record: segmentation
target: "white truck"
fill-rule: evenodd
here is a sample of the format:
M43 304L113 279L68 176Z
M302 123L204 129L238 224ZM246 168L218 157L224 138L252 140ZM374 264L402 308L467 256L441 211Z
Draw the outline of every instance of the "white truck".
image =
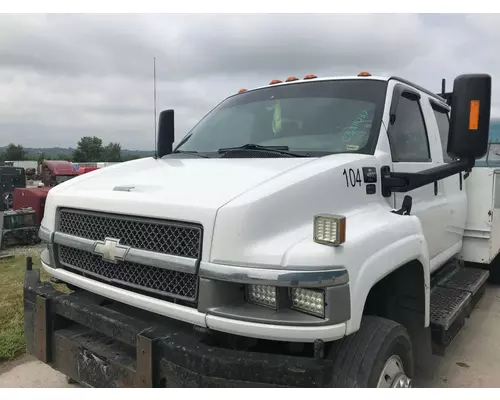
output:
M303 79L291 78L230 96L204 117L174 149L174 110L160 112L157 156L118 164L72 179L53 188L48 195L39 237L48 244L41 256L41 266L53 277L67 284L70 294L60 292L41 280L28 257L24 293L26 342L31 353L81 384L97 387L183 387L187 386L410 387L421 354L443 354L483 294L487 280L500 281L496 257L500 249L500 181L494 168L475 168L475 160L486 155L490 116L491 77L480 73L456 77L452 93L436 94L404 79L376 77L364 72L352 77L320 78L309 74Z

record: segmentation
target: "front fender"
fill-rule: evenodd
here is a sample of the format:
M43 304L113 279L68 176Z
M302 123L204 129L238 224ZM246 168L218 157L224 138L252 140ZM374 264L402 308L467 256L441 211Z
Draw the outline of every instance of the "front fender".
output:
M308 229L309 235L289 248L284 254L281 265L286 266L296 266L323 267L328 265L332 268L345 268L348 272L351 297L351 318L347 323L347 334L353 333L359 329L363 312L367 297L372 287L382 279L398 268L414 260L419 261L423 267L425 298L425 326L429 325L430 291L430 265L428 247L425 239L420 221L416 216L403 216L393 213L386 207L382 205L378 206L371 205L371 207L353 215L348 216L346 222L346 242L337 248L318 244L312 241L312 225Z
M359 263L360 267L349 270L351 293L351 318L346 325L346 334L353 333L359 329L365 304L370 290L382 279L400 267L416 259L423 267L425 299L425 327L429 326L430 296L430 261L427 243L424 237L419 219L414 216L391 216L392 223L378 227L377 236L372 238L376 243L378 249L370 254L362 250L363 256ZM360 249L368 246L373 248L373 244L360 241L358 245Z

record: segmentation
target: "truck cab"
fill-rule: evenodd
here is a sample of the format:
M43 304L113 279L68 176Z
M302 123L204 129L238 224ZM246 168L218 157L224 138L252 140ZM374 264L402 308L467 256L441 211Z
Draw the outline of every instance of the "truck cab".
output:
M21 167L4 166L0 166L0 200L2 208L8 210L12 208L13 198L13 194L16 188L26 188L26 178L24 169Z
M36 216L34 211L30 209L23 209L14 211L14 210L0 211L0 250L5 248L10 245L23 245L28 244L30 245L39 243L38 230L35 220Z
M464 234L470 221L468 185L476 159L486 155L491 101L491 78L487 75L464 75L456 78L452 95L439 95L398 77L376 77L363 73L352 77L318 78L312 74L300 79L293 77L251 90L242 89L219 104L192 129L174 149L174 111L164 110L159 117L158 156L114 165L62 183L49 191L39 237L48 244L41 257L42 267L53 277L68 284L77 293L68 298L48 288L28 266L25 287L26 333L28 348L42 360L89 386L214 386L261 385L265 386L410 387L419 353L413 346L423 336L431 352L442 354L483 294L489 268L470 268L463 244L473 245L474 239ZM94 376L80 363L82 351L114 367L117 374ZM111 348L124 363L118 366L109 361ZM102 335L117 345L100 346ZM120 343L130 347L133 354L118 351ZM85 331L85 344L75 337ZM32 333L40 329L46 334L41 338Z
M50 187L55 186L72 178L78 175L70 161L60 160L44 160L40 166L40 172L41 180L44 186Z

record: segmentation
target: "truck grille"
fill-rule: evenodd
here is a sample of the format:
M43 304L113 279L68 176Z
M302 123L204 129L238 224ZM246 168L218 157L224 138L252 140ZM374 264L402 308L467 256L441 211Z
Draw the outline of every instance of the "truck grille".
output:
M178 222L154 220L137 217L83 211L77 210L63 209L58 212L58 232L87 239L103 241L107 238L119 239L121 244L135 248L154 252L199 260L201 258L202 226ZM136 292L155 295L155 297L185 300L192 303L196 301L198 286L198 275L125 261L116 264L103 260L101 256L77 248L60 245L58 249L58 260L61 267L84 276L88 276L115 286L125 287L129 290Z
M134 217L128 217L105 214L98 214L68 210L61 210L59 216L59 232L94 240L103 240L107 237L113 237L119 239L121 244L140 249L166 254L199 259L201 251L201 227L177 222L152 221Z
M162 295L168 294L173 297L188 300L192 300L196 298L197 286L197 276L195 275L149 266L128 262L113 264L105 261L100 257L88 252L65 246L59 246L59 258L61 263L65 266L81 274L96 277L106 281L157 294Z

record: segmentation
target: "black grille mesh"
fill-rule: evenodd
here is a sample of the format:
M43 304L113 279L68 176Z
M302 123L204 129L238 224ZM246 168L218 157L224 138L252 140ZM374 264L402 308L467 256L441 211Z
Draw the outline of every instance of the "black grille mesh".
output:
M121 244L137 248L161 253L198 259L201 251L202 230L200 226L184 225L180 223L158 222L145 221L133 218L126 218L107 215L98 215L67 210L61 210L59 217L59 232L94 240L104 240L107 236L119 239Z
M108 281L111 280L124 285L139 287L145 291L151 291L180 298L191 299L196 299L198 280L196 275L128 262L115 264L104 261L101 257L87 252L70 247L64 246L59 246L59 259L61 263L67 266L79 269L80 271L87 272Z

